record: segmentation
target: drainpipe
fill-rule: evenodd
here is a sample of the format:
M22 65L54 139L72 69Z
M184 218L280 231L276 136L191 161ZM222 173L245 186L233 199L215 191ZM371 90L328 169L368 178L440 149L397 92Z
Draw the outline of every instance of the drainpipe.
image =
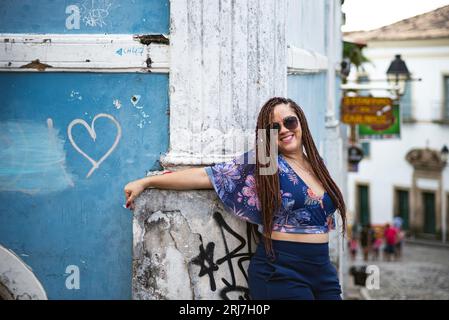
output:
M328 60L327 79L327 105L325 119L327 128L333 128L339 126L339 121L335 117L335 108L336 104L335 93L335 78L336 74L335 69L336 65L335 58L335 50L336 46L335 39L336 32L335 25L335 10L336 8L334 0L330 0L328 3L328 28L327 32L328 36L327 53Z

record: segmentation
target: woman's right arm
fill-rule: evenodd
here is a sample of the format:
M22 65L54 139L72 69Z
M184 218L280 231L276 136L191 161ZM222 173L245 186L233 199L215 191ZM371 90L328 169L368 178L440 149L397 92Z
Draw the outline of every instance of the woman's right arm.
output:
M131 182L126 185L124 189L126 200L126 207L132 210L134 209L134 201L137 196L147 188L169 189L174 190L210 189L214 188L206 172L205 168L191 168L164 174L146 177Z

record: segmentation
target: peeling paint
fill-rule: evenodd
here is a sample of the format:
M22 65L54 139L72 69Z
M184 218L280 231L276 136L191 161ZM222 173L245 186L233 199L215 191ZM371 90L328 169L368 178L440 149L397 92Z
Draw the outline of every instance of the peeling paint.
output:
M164 44L168 45L169 43L169 39L167 36L160 34L158 35L140 35L134 36L134 39L139 41L140 43L145 45L149 45L152 43Z
M115 99L113 101L113 105L114 105L116 109L120 109L122 105L120 101L121 100Z
M133 95L130 100L133 105L133 106L137 107L136 106L139 101L141 97L141 95Z
M143 111L141 111L141 114L143 118L146 118L151 117Z
M52 68L52 66L51 65L40 62L39 58L29 63L24 65L20 66L20 68L25 68L36 69L40 71L45 71L46 68Z
M138 126L141 130L143 128L145 124L150 123L152 122L145 119L149 117L142 109L143 109L143 106L139 105L138 104L141 98L141 95L133 95L130 100L132 104L136 109L140 110L138 114L142 117L137 124L137 128Z
M70 97L74 99L73 100L75 99L80 100L82 100L82 95L81 97L80 92L73 90L72 90L70 94Z
M151 68L152 60L149 56L146 60L146 62L147 68Z
M190 191L182 192L152 189L144 192L136 201L134 222L133 299L183 299L190 300L239 298L246 289L247 285L245 277L237 263L245 268L248 261L244 262L247 253L240 252L242 242L230 234L229 230L237 230L239 234L243 235L247 232L246 223L235 218L228 214L224 214L224 220L230 228L223 234L213 213L217 208L218 201L212 191ZM201 266L199 258L200 250L203 244L209 248L214 247L214 261ZM226 253L227 248L235 253L239 252L239 262ZM211 274L202 273L203 267L213 266L215 271ZM210 276L214 277L216 288L210 288L211 281ZM224 236L227 243L223 243ZM235 264L234 268L229 266Z

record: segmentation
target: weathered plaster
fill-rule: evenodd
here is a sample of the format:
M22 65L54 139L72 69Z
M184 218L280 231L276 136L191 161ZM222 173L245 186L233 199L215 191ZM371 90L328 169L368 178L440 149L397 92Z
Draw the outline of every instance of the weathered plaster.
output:
M246 273L250 256L249 251L253 251L255 247L253 240L249 249L248 245L247 224L224 211L213 191L173 191L152 189L144 192L136 201L136 208L134 212L134 222L133 295L134 299L216 299L248 297Z

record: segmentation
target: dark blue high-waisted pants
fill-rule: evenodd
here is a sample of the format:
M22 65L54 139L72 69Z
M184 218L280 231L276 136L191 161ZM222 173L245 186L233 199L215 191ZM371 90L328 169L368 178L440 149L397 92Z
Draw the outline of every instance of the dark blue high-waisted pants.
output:
M274 260L269 258L266 253L263 240L259 243L255 253L251 259L248 271L250 295L252 299L259 300L291 299L312 300L341 300L341 289L336 270L330 260L328 243L319 244L311 243L302 243L289 241L273 240L273 247L275 255Z

